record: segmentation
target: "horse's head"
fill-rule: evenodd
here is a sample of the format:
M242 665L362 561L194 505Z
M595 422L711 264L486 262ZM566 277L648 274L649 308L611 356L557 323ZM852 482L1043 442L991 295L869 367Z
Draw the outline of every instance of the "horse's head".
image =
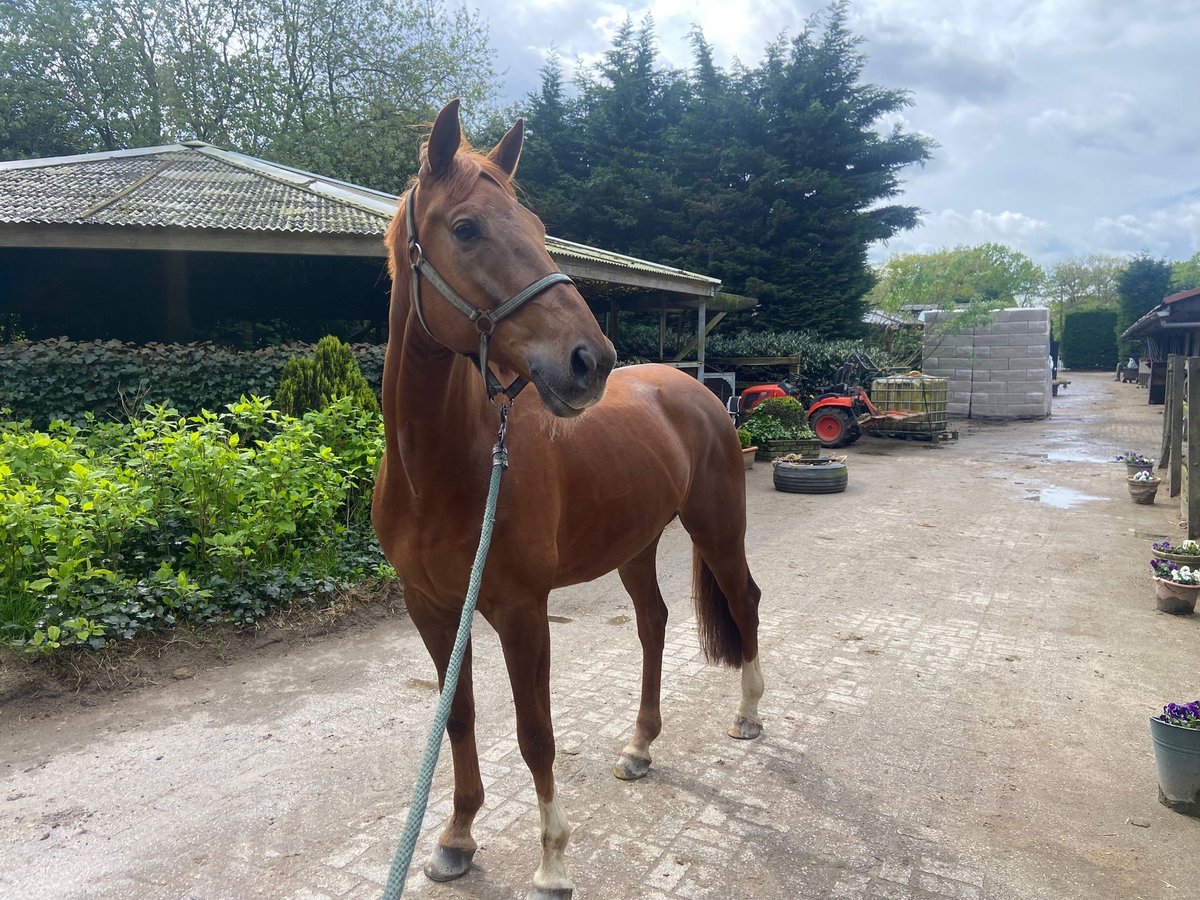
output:
M420 171L388 233L389 260L394 283L415 293L415 309L432 338L461 355L480 351L480 331L491 331L488 350L492 362L531 381L536 387L547 410L560 417L575 417L600 400L616 354L577 289L568 278L542 280L559 271L546 250L544 224L516 200L512 180L523 144L523 125L520 119L487 155L473 151L462 139L456 99L441 110L424 150ZM533 286L534 291L525 302L507 303ZM419 285L411 274L416 263L421 263Z

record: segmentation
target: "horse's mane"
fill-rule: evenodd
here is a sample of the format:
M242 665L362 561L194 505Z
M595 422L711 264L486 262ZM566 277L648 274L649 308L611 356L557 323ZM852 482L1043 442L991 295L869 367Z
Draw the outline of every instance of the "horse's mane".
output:
M438 181L444 185L450 202L460 202L471 192L481 174L497 183L512 197L516 197L514 183L511 177L486 154L473 148L463 135L459 148L448 171L439 176ZM389 275L394 281L397 271L397 247L403 247L405 242L401 237L404 227L404 211L411 189L419 178L419 174L408 181L397 211L385 234L385 245L387 252ZM421 146L419 172L425 168L428 143Z

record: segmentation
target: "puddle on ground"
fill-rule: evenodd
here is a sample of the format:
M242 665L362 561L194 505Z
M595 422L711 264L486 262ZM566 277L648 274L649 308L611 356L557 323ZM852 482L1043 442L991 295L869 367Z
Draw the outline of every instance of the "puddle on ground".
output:
M1086 463L1106 463L1113 462L1113 458L1101 455L1093 450L1081 448L1066 448L1068 449L1052 450L1048 452L1043 457L1050 461Z
M1083 503L1102 499L1102 498L1071 489L1054 486L1046 486L1032 493L1027 499L1037 500L1042 503L1057 509L1071 509Z

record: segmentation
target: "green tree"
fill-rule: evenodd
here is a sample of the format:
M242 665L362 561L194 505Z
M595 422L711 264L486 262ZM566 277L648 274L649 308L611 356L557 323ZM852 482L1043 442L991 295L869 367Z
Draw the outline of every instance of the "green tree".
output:
M1170 264L1165 260L1152 258L1143 252L1131 260L1119 275L1117 281L1117 288L1119 300L1116 333L1120 346L1120 354L1122 358L1127 354L1138 352L1138 342L1123 341L1120 337L1133 323L1160 303L1170 290L1172 272Z
M975 246L964 246L927 253L894 256L879 269L877 282L867 297L868 302L875 307L895 311L907 305L930 306L947 310L966 310L973 318L992 309L1035 304L1045 277L1041 269L1022 253L997 243L987 243Z
M1127 263L1124 259L1108 256L1092 255L1062 261L1054 265L1048 273L1043 288L1044 295L1058 324L1058 334L1065 339L1066 329L1066 319L1071 310L1090 308L1116 308L1118 302L1117 278Z
M493 54L482 18L464 8L448 11L442 3L413 0L18 0L0 5L0 109L20 112L22 125L0 124L0 158L118 149L195 138L383 189L399 190L415 168L420 136L413 126L430 121L443 101L457 95L480 122L488 119L494 96Z
M1200 288L1200 251L1188 259L1172 263L1171 270L1170 292L1173 293Z

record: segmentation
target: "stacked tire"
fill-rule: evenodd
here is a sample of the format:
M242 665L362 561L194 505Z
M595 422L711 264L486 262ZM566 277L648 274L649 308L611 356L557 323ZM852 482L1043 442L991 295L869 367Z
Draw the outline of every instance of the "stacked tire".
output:
M783 492L816 494L835 493L845 491L848 483L848 472L845 462L829 459L821 458L808 462L797 463L791 462L781 462L774 465L773 482L776 489Z

